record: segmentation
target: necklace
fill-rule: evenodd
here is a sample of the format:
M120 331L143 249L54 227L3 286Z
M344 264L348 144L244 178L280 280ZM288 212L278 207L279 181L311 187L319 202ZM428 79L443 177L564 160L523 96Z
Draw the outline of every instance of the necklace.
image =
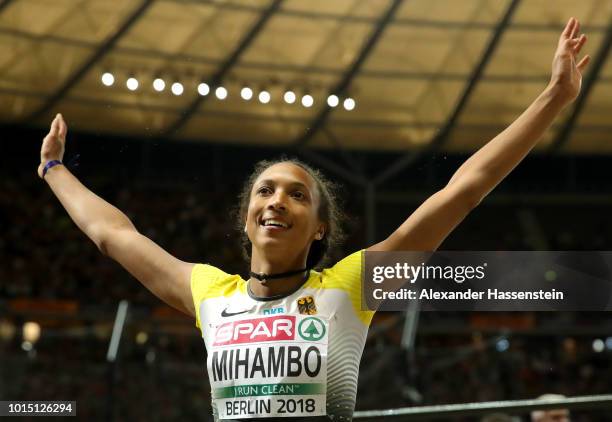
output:
M263 281L254 275L264 275L268 277L263 279L266 280L272 278L278 278L286 276L291 273L291 275L306 271L303 279L301 283L289 292L282 293L275 295L263 297L257 296L253 293L250 286L250 282L247 283L247 290L248 294L252 299L260 301L271 301L281 299L291 295L300 289L309 278L310 274L310 270L306 268L306 269L287 272L288 273L273 274L275 275L260 274L251 272L251 276L261 281Z
M256 273L251 271L250 276L260 281L266 281L266 280L282 278L297 274L304 272L308 270L307 268L302 268L304 269L294 270L290 271L276 274Z

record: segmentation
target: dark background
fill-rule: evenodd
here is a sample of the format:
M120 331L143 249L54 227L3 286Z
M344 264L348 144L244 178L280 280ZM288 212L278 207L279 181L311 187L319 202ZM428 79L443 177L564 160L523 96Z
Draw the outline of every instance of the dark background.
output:
M43 130L23 127L4 127L2 133L0 208L2 228L0 247L0 399L77 400L79 418L99 421L112 415L119 420L137 419L177 420L210 418L209 389L206 375L204 346L192 321L167 308L113 261L101 255L90 241L73 224L46 184L36 176ZM414 348L406 350L400 346L404 315L395 313L379 313L374 320L362 362L357 409L531 398L551 392L573 396L608 393L611 387L612 325L608 313L426 313L421 314ZM239 189L256 160L294 153L289 150L172 142L163 144L150 139L123 139L92 133L69 133L65 163L78 154L78 166L69 167L86 186L127 213L139 230L182 260L213 263L229 272L246 273L229 210L236 206ZM611 250L610 157L532 155L448 237L440 249L455 250ZM377 192L375 233L378 241L397 227L427 196L442 187L466 156L437 155L427 158ZM349 181L330 176L342 183L348 238L336 258L365 246L364 194ZM130 309L116 365L106 362L110 332L119 300L128 300ZM368 151L354 154L359 163L372 174L386 167L396 156ZM30 351L23 343L20 326L27 321L39 322L43 332ZM607 411L575 412L575 420L607 420ZM609 346L598 352L592 346L597 339ZM320 151L325 156L336 159L332 152Z

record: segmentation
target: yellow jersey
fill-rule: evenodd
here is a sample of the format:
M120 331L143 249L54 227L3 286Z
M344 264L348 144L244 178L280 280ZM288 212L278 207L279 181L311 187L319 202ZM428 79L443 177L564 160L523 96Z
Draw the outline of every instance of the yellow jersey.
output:
M333 266L319 272L312 270L299 289L281 298L258 298L251 294L246 280L237 275L230 275L211 265L201 264L194 266L191 277L191 287L196 313L196 324L200 329L207 351L207 365L215 420L294 417L346 420L352 419L356 399L359 365L373 311L362 310L361 285L363 262L363 251L358 251L346 257Z

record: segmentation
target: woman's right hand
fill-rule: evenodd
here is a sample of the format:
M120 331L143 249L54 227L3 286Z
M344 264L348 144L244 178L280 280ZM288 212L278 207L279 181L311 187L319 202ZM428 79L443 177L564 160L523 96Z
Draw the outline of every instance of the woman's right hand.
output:
M67 126L61 114L58 113L53 121L52 121L49 133L44 137L41 149L41 160L38 169L38 174L40 178L43 178L43 169L48 162L52 160L57 160L61 161L63 157L65 149L65 142L67 131Z

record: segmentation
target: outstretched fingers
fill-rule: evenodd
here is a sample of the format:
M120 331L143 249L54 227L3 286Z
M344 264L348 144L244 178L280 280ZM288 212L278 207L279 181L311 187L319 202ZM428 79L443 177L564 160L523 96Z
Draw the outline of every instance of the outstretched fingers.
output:
M574 52L574 54L579 54L581 50L585 43L586 43L587 39L586 35L582 34L578 39L576 44L573 48Z
M580 29L580 22L576 19L574 17L574 23L570 38L570 39L574 39L578 36Z
M573 18L570 18L560 37L560 41L571 39L575 27L577 23L576 19L572 17Z
M586 55L577 65L578 70L582 73L590 61L590 56L588 55Z
M587 38L585 34L580 34L580 24L578 20L572 17L569 20L560 37L559 41L558 54L570 54L575 57L578 55L587 41ZM579 70L583 68L587 65L589 59L585 57L580 62Z

